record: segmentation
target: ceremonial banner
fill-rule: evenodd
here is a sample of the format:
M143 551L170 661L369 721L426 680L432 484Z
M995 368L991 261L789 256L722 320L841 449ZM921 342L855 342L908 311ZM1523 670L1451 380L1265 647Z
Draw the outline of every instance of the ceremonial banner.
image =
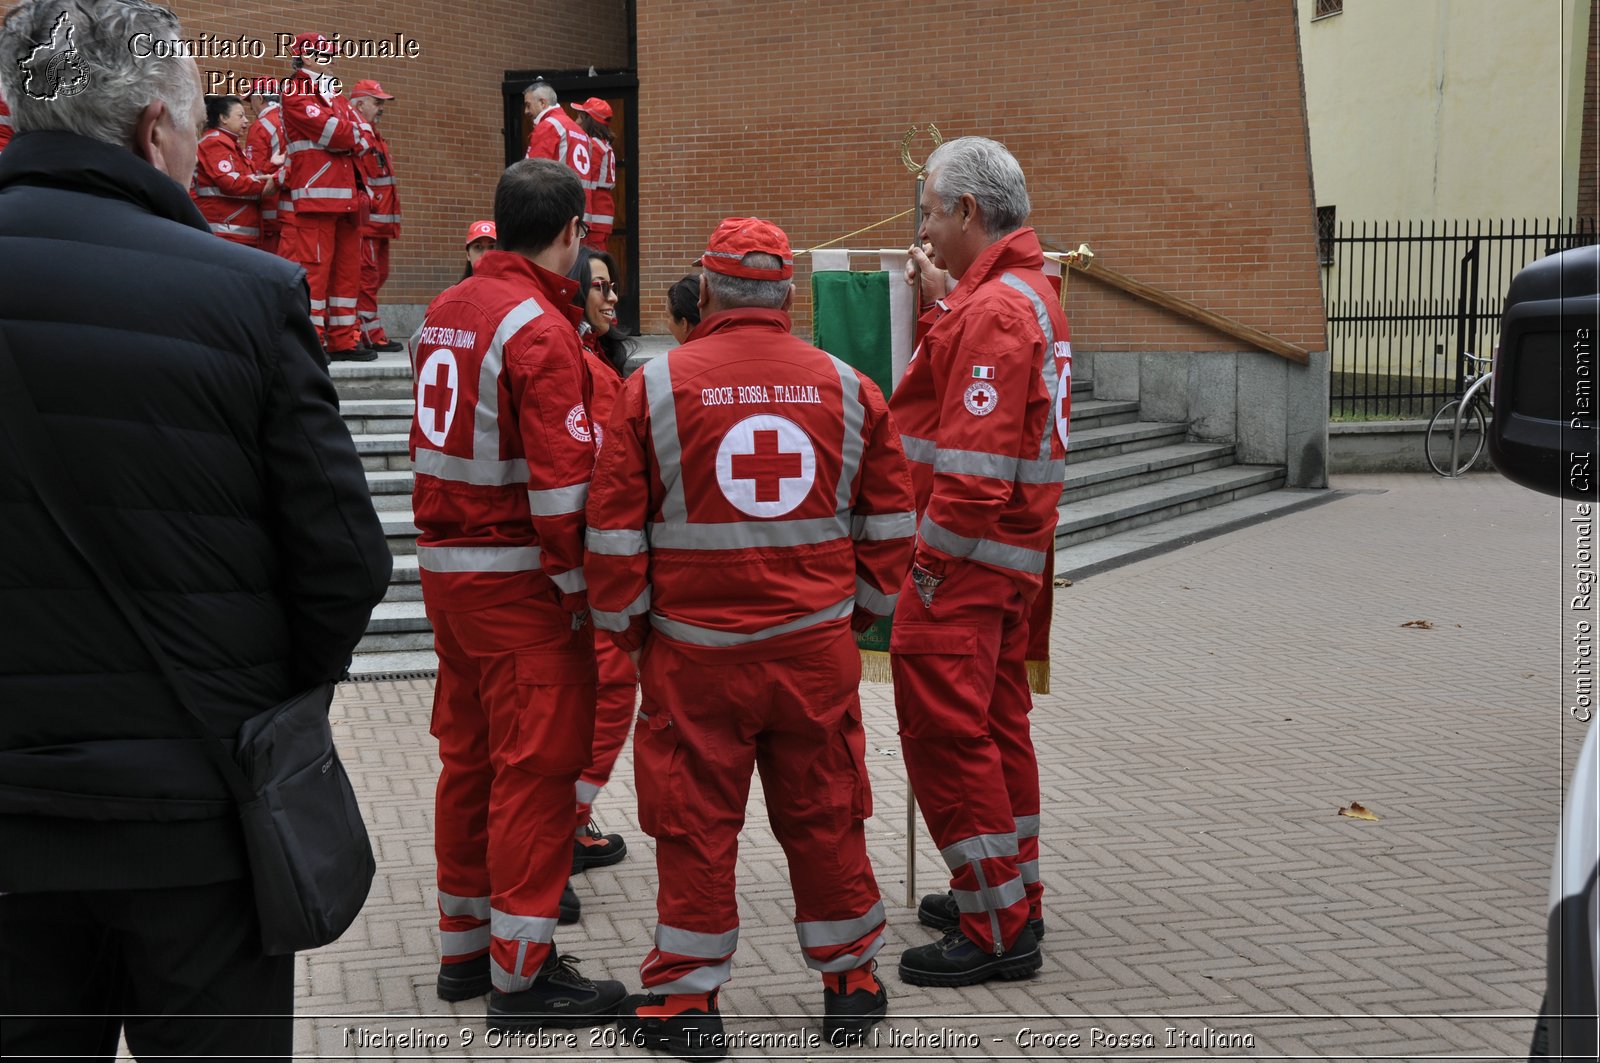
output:
M902 276L908 252L888 250L879 252L880 268L874 271L850 271L850 251L828 250L813 252L813 343L871 378L887 398L909 360L915 321L914 294ZM891 622L887 617L856 636L862 659L863 677L874 682L891 682L888 654Z

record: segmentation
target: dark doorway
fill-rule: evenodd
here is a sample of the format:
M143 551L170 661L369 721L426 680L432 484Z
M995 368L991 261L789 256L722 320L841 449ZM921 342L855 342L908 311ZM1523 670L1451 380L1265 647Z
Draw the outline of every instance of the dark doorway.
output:
M607 248L618 264L622 294L618 307L618 319L629 332L638 334L640 317L640 301L638 288L637 201L636 173L637 133L635 120L638 80L631 71L533 70L507 72L503 82L507 165L524 157L532 122L524 113L523 89L540 77L556 90L561 104L571 115L570 104L594 97L607 101L614 112L610 124L616 155L615 222Z

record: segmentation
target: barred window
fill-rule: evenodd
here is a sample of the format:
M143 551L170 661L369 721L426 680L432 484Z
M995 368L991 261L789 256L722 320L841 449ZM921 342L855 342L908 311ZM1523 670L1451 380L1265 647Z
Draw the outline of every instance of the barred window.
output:
M1342 13L1343 7L1343 0L1316 0L1312 17L1313 21Z
M1334 240L1336 233L1336 206L1317 207L1317 232L1319 265L1328 266L1334 263Z

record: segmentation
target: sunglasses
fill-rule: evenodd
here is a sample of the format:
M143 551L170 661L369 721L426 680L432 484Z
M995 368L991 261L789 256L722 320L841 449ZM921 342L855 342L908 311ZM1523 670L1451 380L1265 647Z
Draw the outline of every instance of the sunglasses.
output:
M616 289L612 281L602 279L594 279L590 285L591 289L601 292L604 297L610 297Z

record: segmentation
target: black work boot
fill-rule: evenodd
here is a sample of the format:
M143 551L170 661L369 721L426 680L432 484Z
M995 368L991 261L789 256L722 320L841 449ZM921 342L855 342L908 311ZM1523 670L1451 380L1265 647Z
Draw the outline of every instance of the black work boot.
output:
M483 996L492 989L488 953L459 963L441 963L436 985L438 999L449 1002L456 1002Z
M546 1027L571 1028L606 1024L613 1021L627 991L621 982L608 980L595 982L579 974L573 957L561 956L553 948L528 989L510 993L495 991L491 994L487 1008L487 1027L492 1030L536 1029Z
M706 994L681 994L659 995L646 992L627 997L618 1008L617 1025L621 1041L627 1044L670 1053L686 1060L718 1060L726 1056L726 1042L722 1020L717 1004L717 991Z
M1029 978L1041 968L1043 961L1038 944L1031 930L1025 926L1011 947L998 956L982 948L958 929L948 931L940 941L907 950L901 957L899 973L902 980L913 985L947 987L974 985L993 979L1012 980Z
M886 1017L888 999L885 985L875 976L876 960L852 971L824 974L824 1006L823 1031L825 1040L835 1047L863 1045L866 1031Z
M620 834L604 834L591 819L582 832L574 841L571 872L575 874L594 868L609 866L621 861L626 856L627 848L625 841Z
M581 902L570 883L564 887L559 903L558 914L558 924L563 925L569 925L579 922L581 917Z
M922 925L941 931L948 931L959 927L961 913L952 892L948 892L941 894L930 894L923 897L918 907L918 919ZM1033 932L1036 941L1042 941L1046 933L1042 915L1028 919L1028 926Z

